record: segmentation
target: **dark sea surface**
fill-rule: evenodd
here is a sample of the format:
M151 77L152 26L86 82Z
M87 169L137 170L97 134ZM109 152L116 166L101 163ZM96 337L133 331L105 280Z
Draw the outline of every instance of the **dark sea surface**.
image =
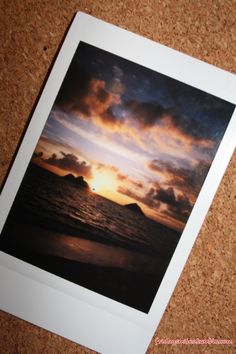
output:
M19 258L71 281L145 312L149 309L180 237L180 233L156 222L136 212L109 200L83 187L74 185L71 181L47 171L36 165L30 163L7 220L0 238L0 249ZM137 297L137 293L142 284L146 286L147 295L141 292ZM133 291L129 288L133 281ZM95 274L97 281L91 279Z

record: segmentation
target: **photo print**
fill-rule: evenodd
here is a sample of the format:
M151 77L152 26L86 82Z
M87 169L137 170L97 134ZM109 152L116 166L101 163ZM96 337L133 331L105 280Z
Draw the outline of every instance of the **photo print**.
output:
M211 165L235 107L230 103L186 84L86 43L80 42L59 91L5 223L0 239L0 249L6 253L78 285L142 312L148 313Z

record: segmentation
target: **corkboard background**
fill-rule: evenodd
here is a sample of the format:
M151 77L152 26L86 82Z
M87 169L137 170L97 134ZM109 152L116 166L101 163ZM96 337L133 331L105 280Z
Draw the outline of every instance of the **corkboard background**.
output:
M2 183L12 160L46 76L68 27L76 11L80 10L198 58L235 73L236 69L236 21L235 0L128 0L121 1L111 0L85 0L81 1L69 0L0 0L0 31L1 35L0 58L1 85L0 90L0 183ZM191 254L155 335L159 338L183 339L188 338L200 338L235 339L233 315L235 305L233 293L235 256L236 215L236 152L232 158ZM0 311L0 354L15 354L94 353L94 352ZM219 345L198 346L176 345L163 345L155 346L154 338L147 353L170 354L180 353L185 354L195 353L230 354L234 352L233 346Z

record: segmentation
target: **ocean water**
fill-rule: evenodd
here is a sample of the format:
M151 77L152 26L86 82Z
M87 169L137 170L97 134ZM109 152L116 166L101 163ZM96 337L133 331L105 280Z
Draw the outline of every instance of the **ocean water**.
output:
M23 180L13 207L13 212L18 220L23 219L30 224L39 225L52 230L72 235L122 247L152 254L160 254L164 256L172 255L180 236L180 233L135 212L84 188L78 187L69 181L61 177L55 175L31 163Z
M131 210L86 189L76 186L67 180L30 163L17 194L0 237L0 249L5 252L22 260L65 279L117 301L147 313L151 305L163 278L180 236L179 232L173 230Z

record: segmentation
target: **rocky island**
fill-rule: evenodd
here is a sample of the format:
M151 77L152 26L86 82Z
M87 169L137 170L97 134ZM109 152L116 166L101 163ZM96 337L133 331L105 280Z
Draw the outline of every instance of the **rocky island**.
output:
M131 203L123 206L126 208L127 208L140 215L145 216L145 215L140 207L137 203Z
M68 181L74 185L80 187L82 187L88 190L90 189L88 183L84 180L83 176L80 176L76 177L72 174L68 174L62 177L62 178L67 181Z

